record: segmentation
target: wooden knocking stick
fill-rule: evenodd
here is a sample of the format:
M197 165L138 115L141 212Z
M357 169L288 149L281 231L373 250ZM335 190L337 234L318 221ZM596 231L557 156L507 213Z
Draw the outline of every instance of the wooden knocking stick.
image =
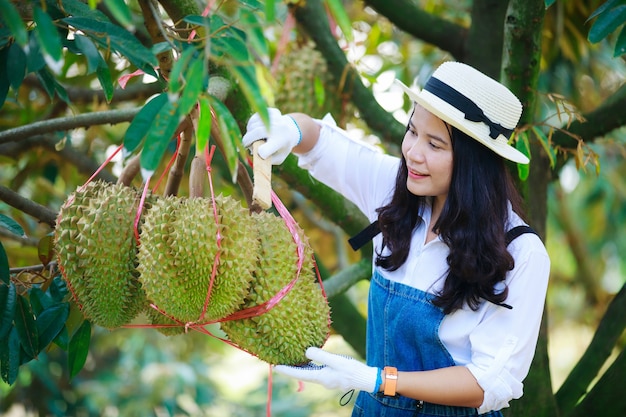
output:
M252 202L253 206L257 206L264 210L268 209L272 206L271 195L271 171L272 169L271 158L263 159L258 155L258 148L265 143L265 140L258 140L252 143L253 167L253 182L254 180Z

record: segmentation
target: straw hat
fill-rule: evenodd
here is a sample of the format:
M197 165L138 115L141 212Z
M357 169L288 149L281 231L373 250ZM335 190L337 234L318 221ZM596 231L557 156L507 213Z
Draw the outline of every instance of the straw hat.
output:
M465 64L457 62L445 62L436 69L422 90L411 89L396 79L396 81L410 98L438 117L462 131L506 159L523 164L529 163L528 157L510 145L508 141L520 118L522 111L522 106L519 100L508 88L477 70Z

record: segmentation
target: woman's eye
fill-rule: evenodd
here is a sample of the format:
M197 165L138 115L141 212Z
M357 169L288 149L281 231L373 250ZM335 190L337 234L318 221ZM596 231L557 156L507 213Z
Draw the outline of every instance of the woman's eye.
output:
M430 143L429 143L432 148L434 149L438 149L440 148L436 143L431 141Z

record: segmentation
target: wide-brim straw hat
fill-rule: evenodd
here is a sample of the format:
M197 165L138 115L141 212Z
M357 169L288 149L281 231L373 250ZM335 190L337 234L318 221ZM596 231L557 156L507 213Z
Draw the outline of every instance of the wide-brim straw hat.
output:
M447 123L457 128L506 159L523 164L529 163L528 157L509 144L509 140L520 118L522 111L522 105L518 98L505 86L472 67L458 62L445 62L437 68L421 90L408 87L396 79L396 81L411 99Z

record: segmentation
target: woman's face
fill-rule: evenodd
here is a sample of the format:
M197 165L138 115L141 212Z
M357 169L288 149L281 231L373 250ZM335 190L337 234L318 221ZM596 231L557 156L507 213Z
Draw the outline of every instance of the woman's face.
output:
M402 143L402 151L408 168L407 187L412 194L423 196L434 196L434 205L441 209L448 193L452 174L453 160L452 144L450 135L447 125L440 119L422 107L417 103Z

